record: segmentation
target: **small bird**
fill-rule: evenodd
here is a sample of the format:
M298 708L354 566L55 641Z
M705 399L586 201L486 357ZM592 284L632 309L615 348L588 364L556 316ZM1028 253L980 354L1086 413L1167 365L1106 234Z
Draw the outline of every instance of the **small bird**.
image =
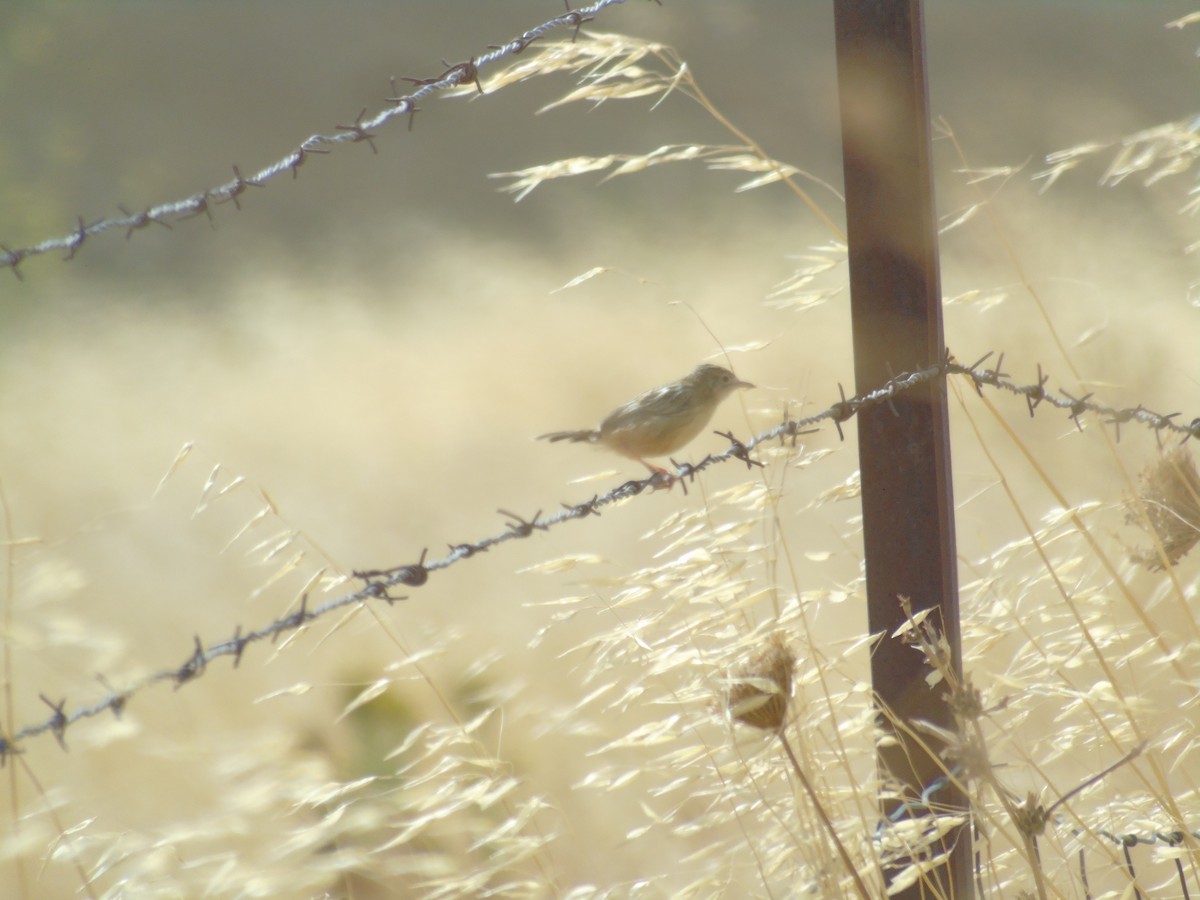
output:
M720 402L737 388L753 388L753 384L740 380L730 371L720 366L705 363L698 366L688 375L677 381L649 390L614 410L602 421L597 429L553 432L537 436L551 442L566 441L598 444L642 463L654 474L666 474L665 470L647 462L645 458L666 456L685 446L705 428Z

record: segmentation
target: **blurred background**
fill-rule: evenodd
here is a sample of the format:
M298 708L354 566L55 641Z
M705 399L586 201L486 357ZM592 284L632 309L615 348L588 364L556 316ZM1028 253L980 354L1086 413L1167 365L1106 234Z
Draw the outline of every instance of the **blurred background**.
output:
M666 144L735 142L701 107L681 95L537 111L575 86L571 77L545 77L484 95L427 100L409 132L398 119L367 144L342 145L205 218L89 239L70 263L48 254L0 275L0 473L13 540L5 604L11 666L12 730L48 714L38 694L82 704L144 673L182 664L197 633L208 644L284 613L313 578L401 564L505 529L498 508L531 517L641 475L638 466L579 447L531 442L542 431L592 426L616 404L730 348L737 373L761 388L725 405L712 426L750 435L793 413L825 407L853 384L845 274L829 231L783 187L734 192L749 176L678 163L602 182L600 173L546 183L517 204L493 175L580 155L641 154ZM1193 9L1191 2L930 2L926 4L932 111L952 127L972 169L1013 168L981 183L989 211L946 235L943 251L948 343L962 361L1006 350L1006 368L1032 380L1036 363L1074 387L1021 283L1036 285L1090 387L1112 403L1198 411L1196 219L1180 215L1191 176L1099 186L1114 147L1040 191L1046 154L1195 116L1198 31L1163 27ZM554 2L343 3L9 3L0 14L0 243L21 248L95 219L185 197L276 161L305 139L386 107L390 77L429 77L558 13ZM596 554L601 577L644 566L658 548L638 538L676 508L702 508L703 492L671 492L511 545L437 574L406 603L353 618L325 641L310 636L284 652L251 648L236 674L223 661L196 684L137 697L121 723L104 719L71 729L67 756L46 736L30 741L27 757L67 824L98 815L106 830L155 835L163 826L162 800L214 803L193 761L232 743L307 748L338 778L382 767L371 731L421 719L488 667L559 692L575 689L558 659L589 627L565 623L534 647L549 603L572 584L520 571L561 554ZM837 189L841 175L830 3L630 2L587 25L674 46L717 108L773 155ZM343 705L387 663L436 644L431 677L448 698L395 694L381 724L340 721ZM805 577L824 589L853 582L859 571L849 508L812 512L796 527L806 551L833 556ZM808 443L833 452L793 485L803 501L852 475L855 444L825 430ZM953 145L937 142L939 211L950 221L980 199ZM819 283L829 300L806 308L764 302L778 284L822 254L834 263ZM1097 446L1059 477L1108 501L1119 497L1122 480ZM982 503L962 509L960 548L966 557L997 544L1010 526ZM955 477L960 500L982 491L995 475L965 452ZM833 641L862 633L858 607L820 620ZM1052 457L1073 426L1040 418L1032 426ZM532 772L553 749L510 733ZM840 224L837 191L804 181L817 203ZM6 778L22 812L39 807L33 790ZM1154 438L1133 434L1127 443L1133 469ZM711 491L740 481L729 465L710 475ZM571 764L558 759L544 779L571 783ZM604 828L562 804L581 834ZM69 893L73 876L55 867L46 883ZM555 291L594 266L610 270L571 289ZM689 449L695 457L724 443L709 434ZM291 571L267 584L278 566L303 551ZM265 563L264 552L290 535L293 543Z

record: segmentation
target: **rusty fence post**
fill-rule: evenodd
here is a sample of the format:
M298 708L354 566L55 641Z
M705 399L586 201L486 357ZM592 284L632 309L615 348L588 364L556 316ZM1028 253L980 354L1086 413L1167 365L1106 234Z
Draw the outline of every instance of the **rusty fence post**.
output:
M894 374L935 365L944 349L921 0L834 0L855 364L856 393L878 387ZM889 637L904 620L897 596L908 596L915 610L933 608L953 651L955 669L962 671L947 405L944 381L935 379L887 404L859 412L858 423L869 629L883 635L872 655L872 677L877 701L903 721L924 720L951 729L954 721L940 690L927 687L925 661L915 649ZM915 798L943 772L934 760L899 730L878 751L879 767ZM970 828L964 826L946 838L954 847L949 863L895 897L972 897ZM937 795L938 802L967 809L963 795L949 788ZM897 802L884 804L885 813L896 813ZM941 745L922 734L936 752Z

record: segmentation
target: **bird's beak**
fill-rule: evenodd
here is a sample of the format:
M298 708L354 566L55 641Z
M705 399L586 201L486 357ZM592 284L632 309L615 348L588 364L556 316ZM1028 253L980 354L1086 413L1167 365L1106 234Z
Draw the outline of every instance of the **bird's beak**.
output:
M732 387L744 389L755 388L757 385L745 381L737 380Z

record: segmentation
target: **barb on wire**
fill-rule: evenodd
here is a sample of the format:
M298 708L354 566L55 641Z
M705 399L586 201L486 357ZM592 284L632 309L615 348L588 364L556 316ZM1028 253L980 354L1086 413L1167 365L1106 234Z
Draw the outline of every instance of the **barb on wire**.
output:
M570 0L563 0L567 11L567 17L570 24L574 26L574 31L572 37L572 44L576 41L582 25L594 21L594 15L591 15L587 9L583 9L576 11L572 10L570 4Z
M65 731L68 724L68 719L64 711L66 699L61 700L57 703L53 702L43 694L39 694L40 699L52 710L52 714L47 723L47 728L54 736L60 746L64 751L67 749L65 741Z
M241 195L250 187L262 187L273 178L289 170L294 180L310 154L328 154L338 144L366 142L377 153L374 141L376 130L398 116L407 116L409 131L420 100L435 93L473 84L483 93L479 77L480 70L508 56L520 53L531 43L557 29L570 28L577 37L580 25L594 20L598 13L625 0L595 0L587 6L572 11L568 2L566 11L530 29L506 43L489 45L488 52L456 64L444 63L443 74L430 78L404 78L414 85L414 91L400 95L393 80L389 107L366 119L368 110L364 107L351 125L336 125L333 134L315 134L308 137L287 155L253 174L245 176L234 166L234 179L185 198L149 206L138 212L131 212L123 206L118 206L123 215L102 218L87 224L80 215L76 228L68 234L46 239L34 245L12 248L0 243L0 268L8 267L19 280L24 281L20 266L28 258L59 250L66 251L65 260L72 260L90 237L113 229L125 231L127 240L136 232L153 224L166 226L203 214L213 223L211 205L232 201L236 209L241 210Z
M340 132L348 132L352 135L351 141L355 143L366 142L371 148L373 155L378 155L378 150L374 142L375 134L368 132L361 122L369 109L363 107L352 125L336 125L335 129ZM292 170L295 177L295 165Z
M725 438L730 442L730 452L732 457L745 462L747 470L756 466L761 468L766 467L764 463L758 460L751 458L749 454L749 448L730 432L715 431L712 433Z
M478 90L479 95L485 93L480 82L478 68L475 57L465 62L452 65L443 58L442 63L446 68L441 75L424 79L404 76L402 80L407 81L418 87L435 84L458 73L460 76L458 84L474 84ZM389 102L401 102L404 97L390 97ZM496 45L489 45L489 49L501 49ZM397 93L393 81L393 94ZM525 49L523 44L521 49Z
M540 508L530 519L504 509L498 511L506 520L503 530L479 540L448 545L447 556L429 561L427 547L415 563L352 573L364 584L360 589L311 608L305 593L297 610L253 631L244 632L239 624L231 637L207 646L196 635L193 650L181 665L154 673L118 692L102 680L109 694L99 702L67 712L65 699L56 704L43 697L54 713L44 721L21 729L11 736L0 734L0 766L28 738L50 731L65 748L65 731L77 722L110 711L118 715L132 696L156 682L172 682L177 689L203 675L210 663L229 655L237 667L247 646L294 631L336 610L375 599L391 604L408 598L392 590L424 586L433 574L502 544L594 515L623 500L690 480L709 467L737 459L749 467L763 464L749 455L758 445L812 433L814 427L827 420L833 423L844 440L841 424L863 409L889 403L896 395L924 383L951 375L967 377L977 389L992 388L1026 398L1031 411L1045 405L1066 411L1079 428L1081 415L1090 411L1107 423L1140 423L1160 434L1166 430L1187 439L1200 434L1200 416L1185 425L1176 421L1178 414L1160 415L1139 405L1131 409L1114 408L1092 401L1090 395L1077 399L1066 393L1047 390L1048 378L1039 365L1035 384L1020 384L998 367L988 370L979 368L990 354L971 366L959 365L947 351L939 363L922 370L897 375L876 389L848 398L839 384L840 399L823 410L805 418L793 419L786 411L779 425L743 441L729 432L716 432L730 442L724 451L709 454L697 462L674 462L676 472L655 472L642 479L627 481L608 491L578 503L561 503L559 511L544 517Z
M157 224L170 230L171 226L168 222L158 219L149 216L149 209L135 214L130 212L122 203L117 206L125 216L132 220L126 232L126 241L130 239L135 231L140 230L152 224ZM80 218L80 230L84 228ZM73 246L77 248L82 239Z

